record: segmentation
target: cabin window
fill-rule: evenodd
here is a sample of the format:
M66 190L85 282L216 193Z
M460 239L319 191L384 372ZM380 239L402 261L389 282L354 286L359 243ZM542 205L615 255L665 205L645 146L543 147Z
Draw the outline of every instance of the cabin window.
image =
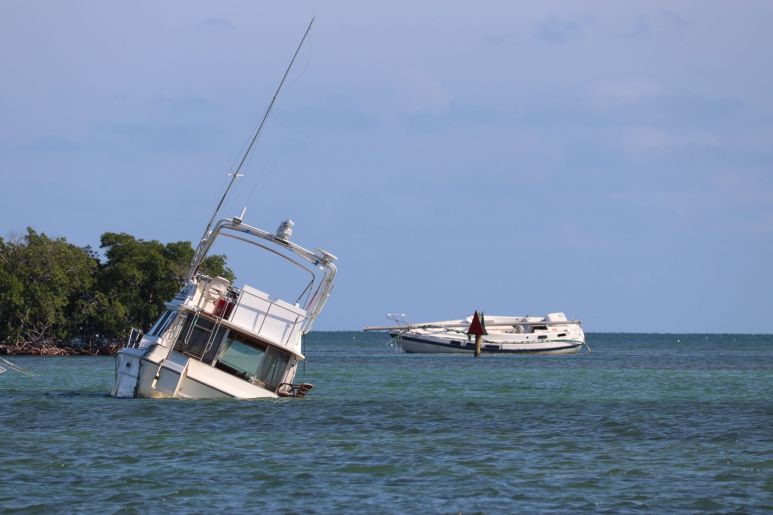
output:
M270 389L274 389L278 386L284 375L290 356L289 354L271 346L264 357L260 368L257 375L259 379L265 382Z
M226 343L225 349L218 362L225 365L238 375L246 379L253 379L257 369L265 353L265 349L260 348L229 338Z
M270 390L275 390L284 376L291 354L275 347L249 340L245 337L236 333L230 333L224 344L219 358L215 366L237 376L265 387Z

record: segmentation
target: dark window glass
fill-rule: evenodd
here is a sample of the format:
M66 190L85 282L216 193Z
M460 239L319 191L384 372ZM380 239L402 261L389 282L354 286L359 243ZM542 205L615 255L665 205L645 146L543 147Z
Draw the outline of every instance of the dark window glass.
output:
M206 363L211 363L218 350L218 346L225 331L224 327L220 326L214 336L212 334L215 324L211 321L201 316L190 316L185 322L180 332L175 345L176 350L190 356L201 360Z
M272 390L276 388L280 382L285 372L290 355L274 347L271 347L262 361L261 367L258 371L258 378L266 383L267 387Z
M224 350L219 358L218 362L225 365L232 370L234 374L250 380L255 379L256 372L262 361L265 353L265 349L242 342L235 338L228 337L224 346Z
M284 376L291 354L275 347L253 341L242 335L232 332L226 338L216 365L219 368L270 390L275 390Z

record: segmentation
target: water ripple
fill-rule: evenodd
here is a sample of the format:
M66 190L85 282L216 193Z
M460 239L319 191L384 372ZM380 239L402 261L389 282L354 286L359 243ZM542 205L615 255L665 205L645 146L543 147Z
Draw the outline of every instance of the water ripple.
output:
M497 513L517 511L628 512L762 511L773 505L773 345L770 337L742 336L670 335L593 335L593 353L567 357L415 356L392 352L378 336L323 332L312 336L307 367L299 379L316 384L311 396L300 400L254 401L188 401L116 400L108 397L113 375L110 358L17 358L19 364L40 374L36 379L9 373L0 375L0 465L0 509L24 511L128 512L186 512L239 511L320 513L362 511L378 513L431 512Z

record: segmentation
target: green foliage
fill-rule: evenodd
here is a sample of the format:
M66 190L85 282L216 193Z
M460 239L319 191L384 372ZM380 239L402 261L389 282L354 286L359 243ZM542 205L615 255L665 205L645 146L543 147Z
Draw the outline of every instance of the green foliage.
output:
M231 269L226 266L226 257L223 255L212 255L205 258L199 267L199 271L211 277L215 277L219 276L228 279L232 284L235 280L235 275Z
M3 265L0 275L0 337L5 341L25 341L36 343L65 338L76 332L83 321L82 313L72 308L78 305L88 303L98 274L99 264L91 252L67 243L64 238L52 239L29 228L21 242L4 243L0 252Z
M116 300L125 307L129 318L125 324L146 329L150 326L153 320L163 309L163 302L171 299L179 288L180 284L167 257L165 246L159 242L138 240L128 234L106 233L101 236L101 246L107 259L101 274L99 289L109 298Z
M105 258L103 263L90 247L81 248L66 242L64 238L52 239L29 228L23 238L11 241L0 239L0 344L27 348L45 344L93 346L105 345L111 341L125 336L131 326L148 329L164 308L164 302L172 299L182 285L194 254L190 242L161 243L155 240L145 241L124 233L104 233L100 239ZM225 256L208 256L199 269L209 275L220 275L234 280L233 272L226 266Z

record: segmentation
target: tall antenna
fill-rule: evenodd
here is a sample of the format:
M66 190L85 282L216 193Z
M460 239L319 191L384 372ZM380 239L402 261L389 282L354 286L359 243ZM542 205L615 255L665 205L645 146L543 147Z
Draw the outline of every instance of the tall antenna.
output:
M220 199L206 228L202 237L202 241L206 239L215 220L226 199L237 179L240 171L244 165L254 145L258 139L266 122L281 89L306 38L313 24L315 17L312 18L289 64L278 86L270 103L267 108L259 125L252 139L238 165L235 171L231 174L231 179L225 191Z

